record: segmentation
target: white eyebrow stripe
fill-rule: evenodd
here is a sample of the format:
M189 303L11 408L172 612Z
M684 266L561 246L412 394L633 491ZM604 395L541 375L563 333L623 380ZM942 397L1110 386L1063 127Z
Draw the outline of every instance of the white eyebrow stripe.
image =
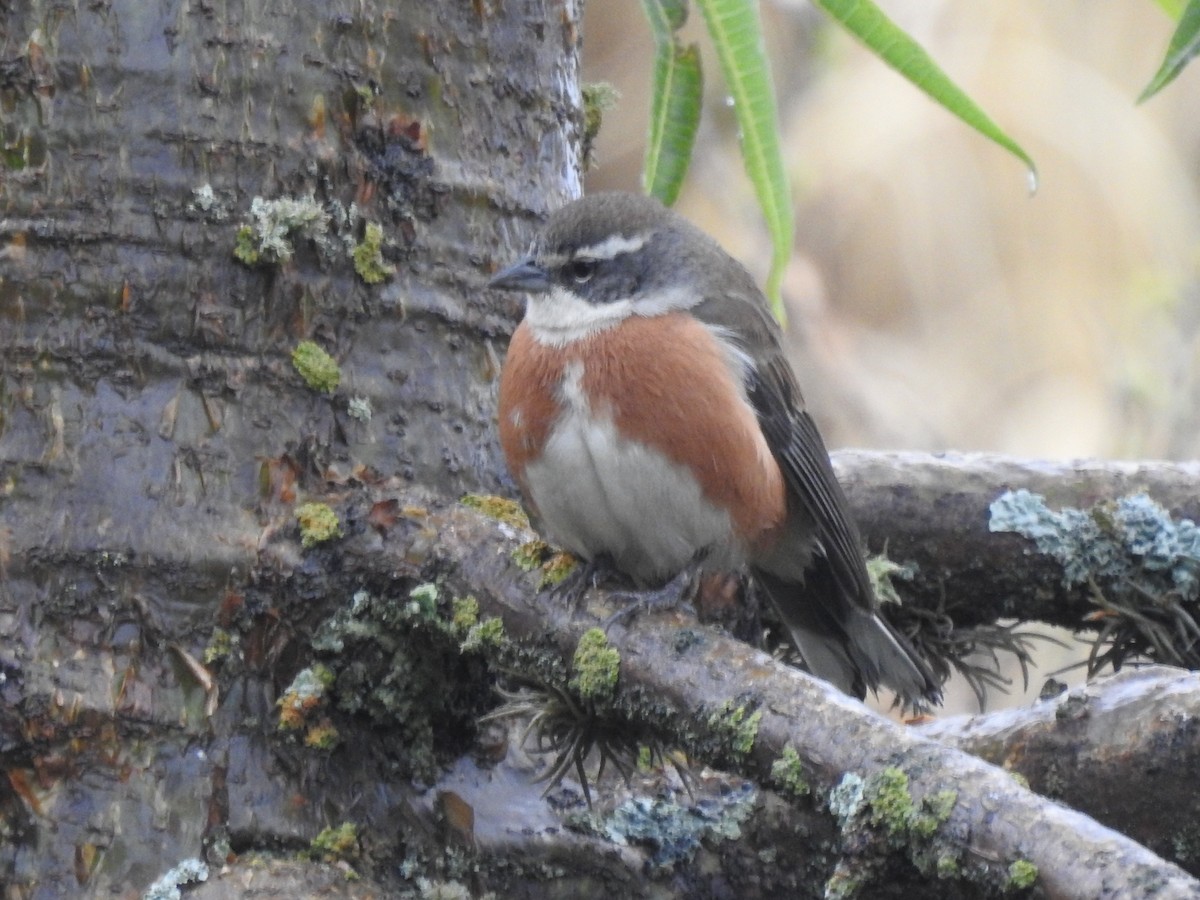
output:
M650 238L650 233L645 232L626 237L618 234L610 236L598 243L580 248L573 254L574 258L590 259L600 261L613 259L622 254L635 252L643 247Z

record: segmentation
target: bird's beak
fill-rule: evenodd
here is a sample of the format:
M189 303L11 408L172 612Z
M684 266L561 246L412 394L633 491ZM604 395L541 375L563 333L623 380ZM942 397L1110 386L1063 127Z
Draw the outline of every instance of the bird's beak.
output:
M500 289L533 292L543 292L549 288L550 282L546 272L534 263L532 257L528 257L501 271L492 277L488 283L488 287Z

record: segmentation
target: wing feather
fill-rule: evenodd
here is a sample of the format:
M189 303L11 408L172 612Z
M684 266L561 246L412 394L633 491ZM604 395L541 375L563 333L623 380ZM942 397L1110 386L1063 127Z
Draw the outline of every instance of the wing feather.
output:
M815 525L820 546L827 558L835 580L845 597L864 610L873 610L875 606L864 561L860 535L848 512L848 501L834 473L827 450L810 414L805 410L803 397L782 351L780 330L748 273L743 283L718 301L709 298L692 309L697 317L728 335L751 363L743 372L745 391L796 503Z

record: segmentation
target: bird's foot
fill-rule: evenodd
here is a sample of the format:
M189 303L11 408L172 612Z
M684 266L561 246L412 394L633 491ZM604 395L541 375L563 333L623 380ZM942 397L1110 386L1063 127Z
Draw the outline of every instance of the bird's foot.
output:
M549 590L550 599L574 610L578 609L588 589L595 587L619 574L610 557L602 555L590 560L580 560L579 564L560 582Z
M612 591L608 596L616 602L624 601L625 605L607 618L602 626L606 632L616 623L627 624L629 620L641 613L677 609L691 604L695 597L700 581L698 564L693 564L684 568L669 581L659 588L641 591Z

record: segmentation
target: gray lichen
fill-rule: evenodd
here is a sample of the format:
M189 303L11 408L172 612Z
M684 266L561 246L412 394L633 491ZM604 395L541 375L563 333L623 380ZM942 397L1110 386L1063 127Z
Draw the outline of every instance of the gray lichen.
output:
M1163 507L1142 493L1101 503L1087 510L1065 508L1058 512L1050 510L1042 497L1025 490L1007 492L992 503L990 529L994 532L1015 532L1033 541L1037 549L1062 565L1064 587L1085 589L1089 600L1102 610L1101 624L1088 665L1089 674L1094 674L1108 664L1117 670L1126 660L1136 657L1192 668L1200 666L1200 530L1191 519L1174 520Z
M1195 599L1200 592L1200 528L1189 519L1174 520L1162 506L1144 494L1136 494L1082 510L1068 507L1056 512L1048 507L1043 497L1023 489L1004 493L991 504L989 528L993 532L1015 532L1032 540L1039 551L1052 557L1063 566L1063 582L1071 587L1093 580L1104 582L1144 573L1157 573L1186 599Z
M321 243L325 242L331 217L313 196L296 198L284 197L269 200L256 196L252 201L250 215L253 223L242 226L238 233L235 256L246 265L287 262L294 255L296 238L308 239Z
M617 844L635 843L649 845L653 850L650 861L654 868L667 868L691 859L704 838L735 839L741 836L741 826L753 811L758 792L751 782L744 783L716 797L706 797L686 806L672 799L661 797L634 797L619 805L604 823L604 832Z
M180 885L206 881L209 875L208 867L201 859L191 858L182 861L159 878L143 893L143 900L181 900Z

